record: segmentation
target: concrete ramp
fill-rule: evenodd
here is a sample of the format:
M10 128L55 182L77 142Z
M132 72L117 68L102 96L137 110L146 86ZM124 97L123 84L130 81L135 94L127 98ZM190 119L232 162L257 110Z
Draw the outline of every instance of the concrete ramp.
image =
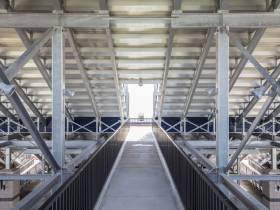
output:
M98 209L101 210L175 210L180 208L177 202L176 202L174 190L173 190L162 165L156 146L151 127L140 126L138 127L131 127L131 128L125 143L123 152L110 181Z

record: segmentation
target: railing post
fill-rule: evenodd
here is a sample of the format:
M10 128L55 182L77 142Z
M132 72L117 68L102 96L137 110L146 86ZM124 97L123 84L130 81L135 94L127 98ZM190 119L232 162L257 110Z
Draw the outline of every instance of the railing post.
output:
M183 131L185 135L186 132L186 117L184 117L183 122Z
M99 136L99 119L96 115L95 120L96 129L95 127L96 131L95 129L96 133L96 140L98 140Z
M10 118L8 116L7 121L7 132L9 136L10 134Z
M40 133L40 119L41 118L37 117L37 128Z
M272 168L273 170L277 170L277 152L276 148L272 148L271 152L271 156ZM273 139L274 141L275 133L275 117L273 117L272 120L273 126L272 124L273 128L273 132L272 130L273 135Z
M11 151L10 147L7 147L5 150L5 168L7 169L11 169Z

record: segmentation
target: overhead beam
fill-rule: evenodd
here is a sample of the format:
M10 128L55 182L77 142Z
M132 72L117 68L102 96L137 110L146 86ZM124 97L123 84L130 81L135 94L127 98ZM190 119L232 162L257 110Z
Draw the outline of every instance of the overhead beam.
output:
M52 84L51 77L48 72L46 68L42 62L38 54L36 54L33 56L33 60L35 64L40 72L45 81L50 89L51 91L52 89ZM23 29L16 29L16 31L21 40L27 49L31 47L32 43L30 39L28 37L26 33ZM69 110L67 106L65 104L65 113L68 118L72 120L74 120L73 119Z
M114 23L116 22L121 23L134 23L138 21L145 22L156 22L171 23L173 28L207 28L227 26L231 28L251 28L255 29L257 28L280 27L280 14L276 12L248 13L193 13L177 14L169 18L163 17L147 17L143 18L139 17L111 17L107 15L100 15L84 13L65 13L61 14L53 13L8 13L0 13L0 28L49 28L55 26L61 26L67 28L109 28L109 22Z
M60 26L68 28L109 28L109 18L105 15L92 14L78 13L66 13L62 14L54 13L10 13L0 13L0 28L50 28L56 26Z
M220 27L227 26L231 28L250 28L254 29L259 28L276 27L280 27L280 14L271 12L264 12L262 13L203 13L193 13L179 14L175 17L171 19L173 29L174 28L203 28Z
M113 45L113 41L111 31L111 29L109 28L106 29L106 34L109 47L109 48L111 52L111 58L112 66L114 81L115 84L117 97L119 110L121 119L123 120L124 118L123 108L121 95L120 92L120 86L119 77L118 73L116 60L115 55L115 50Z
M93 89L91 85L85 68L83 64L82 59L81 57L75 41L73 33L70 28L66 32L70 46L71 46L73 54L77 63L78 68L84 84L86 89L89 96L90 101L94 112L95 112L95 116L98 118L100 118L100 116L94 94L92 90Z
M198 84L199 79L203 68L208 54L210 48L212 44L213 39L215 34L216 29L209 29L207 35L206 39L201 52L196 69L194 75L191 86L188 92L187 99L185 103L184 108L183 117L186 117L188 113L193 97Z

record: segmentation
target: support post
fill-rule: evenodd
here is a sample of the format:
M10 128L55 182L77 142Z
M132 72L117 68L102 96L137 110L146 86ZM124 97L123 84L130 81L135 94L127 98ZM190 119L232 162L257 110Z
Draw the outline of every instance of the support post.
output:
M186 131L186 117L184 117L183 122L183 132L185 135Z
M96 131L96 140L98 140L99 134L99 119L97 116L95 119L96 128L95 133Z
M62 168L64 164L64 160L65 158L64 154L65 142L65 114L64 91L65 86L64 81L64 42L63 27L56 27L53 34L52 41L52 100L52 151L55 158L58 163Z
M7 169L11 169L11 150L8 146L5 151L5 168Z
M10 130L11 126L10 119L8 116L7 121L7 132L9 136L10 134Z
M217 121L217 125L216 146L217 147L216 154L216 163L220 173L224 173L224 170L228 162L229 148L229 122L228 118L229 112L229 107L228 103L229 99L229 39L226 28L218 28L217 35L216 47L217 51L216 57L217 79L217 111L216 117Z

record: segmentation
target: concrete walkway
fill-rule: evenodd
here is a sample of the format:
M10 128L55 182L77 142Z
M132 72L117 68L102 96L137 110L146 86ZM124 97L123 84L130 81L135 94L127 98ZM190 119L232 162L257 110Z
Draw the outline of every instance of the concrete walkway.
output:
M131 127L123 153L103 198L99 209L102 210L175 210L179 209L170 184L165 173L158 154L156 148L151 128L149 127L140 126L138 127Z

